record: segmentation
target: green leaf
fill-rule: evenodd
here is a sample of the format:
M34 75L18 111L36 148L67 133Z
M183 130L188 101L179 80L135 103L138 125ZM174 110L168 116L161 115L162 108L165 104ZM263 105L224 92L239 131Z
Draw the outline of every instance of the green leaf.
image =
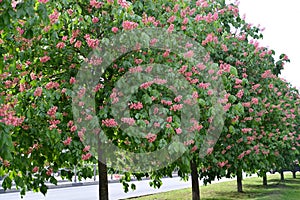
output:
M237 69L235 67L231 66L230 67L230 74L231 74L237 77L238 75Z
M43 184L44 185L40 186L40 192L45 196L47 192L48 188L47 186Z

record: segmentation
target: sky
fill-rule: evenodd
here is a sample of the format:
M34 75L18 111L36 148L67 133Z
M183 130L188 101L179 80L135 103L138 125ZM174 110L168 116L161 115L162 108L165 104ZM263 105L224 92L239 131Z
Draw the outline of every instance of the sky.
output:
M260 27L264 27L266 29L263 32L264 38L260 42L261 45L275 50L276 54L275 60L277 60L280 54L283 53L287 54L291 61L284 66L284 70L282 72L281 77L285 79L289 82L294 86L300 89L300 49L299 51L300 43L300 28L299 23L300 17L299 0L294 0L240 0L240 4L239 7L241 15L246 14L246 21L255 25L260 24Z

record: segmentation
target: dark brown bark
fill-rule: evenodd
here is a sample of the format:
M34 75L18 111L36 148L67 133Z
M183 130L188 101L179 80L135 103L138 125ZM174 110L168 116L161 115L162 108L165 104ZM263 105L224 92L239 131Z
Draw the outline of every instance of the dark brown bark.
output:
M241 193L242 191L243 193L242 184L242 170L238 169L237 172L237 191Z
M281 181L284 181L284 171L282 170L280 171Z
M191 172L192 186L192 200L200 200L200 195L199 180L198 181L199 176L198 174L197 167L196 163L192 160L190 163Z
M267 186L267 177L266 173L264 173L263 178L263 185L266 186Z
M296 171L294 170L292 171L293 175L293 178L296 178Z
M107 166L105 160L106 159L102 157L102 151L99 143L98 150L98 162L99 180L99 200L107 200L109 199L108 190L108 185L107 170Z

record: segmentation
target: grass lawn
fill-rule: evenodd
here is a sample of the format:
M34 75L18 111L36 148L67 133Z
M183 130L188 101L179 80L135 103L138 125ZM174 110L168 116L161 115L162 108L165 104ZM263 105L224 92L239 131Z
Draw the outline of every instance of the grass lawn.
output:
M245 178L243 181L243 187L244 193L240 193L236 192L236 181L232 181L213 184L206 186L201 186L201 200L224 200L235 199L270 200L300 200L300 178L299 173L297 179L293 179L291 173L285 173L285 181L280 181L280 176L277 172L276 174L268 176L268 186L262 186L262 178ZM191 189L182 189L184 190L179 190L141 197L137 198L132 198L132 200L182 200L191 199Z

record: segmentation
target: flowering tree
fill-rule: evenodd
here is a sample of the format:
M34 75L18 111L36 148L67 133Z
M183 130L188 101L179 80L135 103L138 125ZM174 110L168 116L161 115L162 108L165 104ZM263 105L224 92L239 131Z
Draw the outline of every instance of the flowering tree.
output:
M92 169L83 166L87 162L98 163L101 186L99 190L101 199L108 199L107 180L107 166L119 168L125 175L122 181L127 191L131 173L139 178L151 175L153 186L159 187L163 176L170 175L175 168L179 169L179 175L185 178L192 171L193 187L193 199L199 199L198 174L208 182L227 173L237 175L240 192L242 170L251 173L260 170L264 173L280 160L285 163L284 153L291 153L292 160L296 154L300 134L293 120L299 116L299 97L297 92L277 77L288 58L283 54L276 63L273 57L275 52L259 46L257 39L263 38L259 28L250 25L239 15L237 4L226 4L224 0L172 1L161 0L149 1L76 1L66 0L62 1L34 0L18 1L2 0L0 12L0 57L1 84L0 113L0 175L8 174L3 183L4 189L11 188L13 179L24 195L26 190L40 191L45 194L47 190L46 181L58 183L53 174L61 168L71 168L75 165L81 167L78 176L84 178L92 176ZM104 147L107 141L122 150L116 152ZM73 171L63 171L62 176L72 179ZM157 152L156 156L143 158L148 152ZM274 123L281 124L275 130ZM135 154L142 155L135 160ZM216 147L212 147L219 137ZM87 99L93 96L93 102ZM133 169L132 162L138 168ZM280 123L284 118L287 123Z

